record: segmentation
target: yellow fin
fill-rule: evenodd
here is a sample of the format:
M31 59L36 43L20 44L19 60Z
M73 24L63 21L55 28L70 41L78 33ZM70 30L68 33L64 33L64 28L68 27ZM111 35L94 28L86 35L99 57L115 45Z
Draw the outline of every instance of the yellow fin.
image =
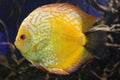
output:
M83 32L84 32L88 31L98 18L94 16L90 15L86 13L82 16L83 21L82 19L83 23L83 27L81 28L83 28Z
M66 72L71 73L78 69L79 67L86 63L90 60L94 58L92 54L83 47L81 47L78 51L79 55L74 63L72 64L71 65L69 68L65 69ZM76 53L72 55L70 56L72 56L76 54ZM72 59L68 60L71 61L72 61ZM73 56L73 58L74 58L74 57Z
M60 75L69 75L69 73L62 69L54 68L48 68L47 70L52 73Z
M68 75L73 72L75 71L81 66L86 63L94 57L83 47L80 47L80 48L76 50L76 51L72 53L67 57L64 59L65 61L61 63L57 66L52 68L53 67L49 68L46 68L47 70L48 71L55 74L64 75Z

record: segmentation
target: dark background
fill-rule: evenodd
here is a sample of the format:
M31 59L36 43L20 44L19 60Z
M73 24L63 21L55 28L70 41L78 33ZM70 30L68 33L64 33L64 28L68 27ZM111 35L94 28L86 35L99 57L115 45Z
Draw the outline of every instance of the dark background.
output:
M106 51L106 57L105 57L101 59L96 59L92 62L86 66L80 69L68 76L63 76L55 75L45 72L44 72L33 67L31 67L30 63L25 60L22 57L18 50L17 49L13 50L15 49L9 45L7 45L1 44L1 43L5 42L9 42L13 44L14 44L15 38L19 28L19 26L24 18L32 11L38 7L40 7L40 6L52 3L61 2L68 2L73 4L79 7L87 13L95 16L101 18L103 17L103 14L98 11L100 10L95 10L94 7L87 3L86 4L86 0L0 0L0 39L0 80L41 80L120 80L120 49L115 47L108 47ZM107 6L107 3L103 0L98 0L102 5ZM120 39L118 39L118 36L115 36L115 39L117 39L117 42L120 42ZM110 71L106 71L106 69L112 70ZM7 35L6 36L6 31L9 34ZM117 35L119 35L115 33L116 34L112 33L112 34ZM19 61L20 59L21 61L19 64ZM23 59L22 61L21 59ZM108 75L109 73L109 77Z

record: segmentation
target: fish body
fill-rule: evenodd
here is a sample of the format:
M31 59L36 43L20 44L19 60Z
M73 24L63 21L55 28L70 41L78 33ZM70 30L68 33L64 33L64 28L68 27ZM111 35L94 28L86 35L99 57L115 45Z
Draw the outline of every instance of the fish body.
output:
M89 51L86 50L84 46L85 46L88 41L87 38L84 33L85 32L88 30L97 18L86 13L77 7L73 5L66 3L58 3L54 4L51 4L39 7L32 12L25 18L20 26L15 42L15 44L18 49L22 54L25 58L38 68L41 68L46 70L52 73L59 74L63 74L65 75L70 73L74 71L83 64L87 61L92 58L92 56Z

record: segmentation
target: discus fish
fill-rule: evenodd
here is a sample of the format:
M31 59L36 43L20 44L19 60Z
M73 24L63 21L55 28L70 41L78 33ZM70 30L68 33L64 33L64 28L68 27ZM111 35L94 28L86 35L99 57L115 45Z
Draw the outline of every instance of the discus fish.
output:
M71 4L67 3L56 3L54 4L50 4L42 6L36 9L32 12L25 18L20 26L15 42L15 44L17 48L22 54L25 58L38 68L40 68L44 69L49 72L57 74L66 75L67 75L79 68L80 66L93 57L89 51L85 48L85 46L88 42L89 41L87 37L84 33L88 30L89 30L92 25L96 20L97 18L93 16L86 13L77 7Z

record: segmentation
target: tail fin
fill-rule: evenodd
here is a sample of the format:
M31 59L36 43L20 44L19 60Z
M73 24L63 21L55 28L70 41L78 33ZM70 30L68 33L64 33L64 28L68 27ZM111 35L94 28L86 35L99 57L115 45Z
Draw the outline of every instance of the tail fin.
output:
M102 58L105 50L106 34L106 32L102 31L96 31L94 32L86 32L85 34L87 38L87 45L86 43L85 48L89 51L94 55L98 57Z

